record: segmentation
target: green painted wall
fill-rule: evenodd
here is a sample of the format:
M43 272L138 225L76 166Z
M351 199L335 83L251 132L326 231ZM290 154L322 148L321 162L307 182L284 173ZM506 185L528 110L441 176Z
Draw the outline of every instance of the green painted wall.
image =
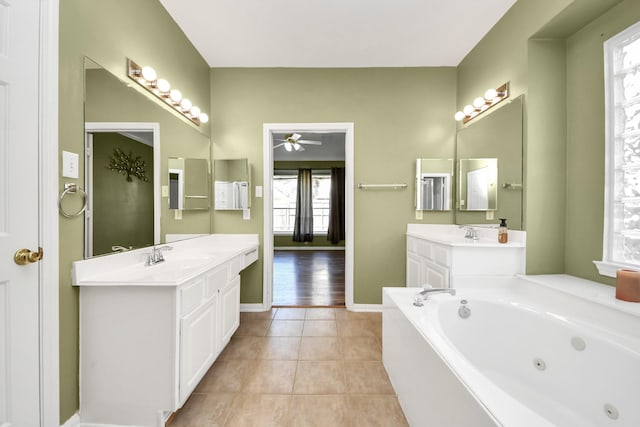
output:
M568 38L567 43L567 220L566 247L566 273L614 285L615 280L599 275L591 260L602 260L602 245L604 206L604 139L605 135L604 108L603 42L629 26L640 20L640 3L636 0L625 0Z
M93 139L93 189L93 255L112 253L112 245L137 248L152 245L154 236L153 219L153 148L116 133L95 133ZM147 166L147 182L132 176L129 182L126 176L107 168L116 148L127 154L131 153L133 158L140 157Z
M455 68L403 68L399 69L215 69L211 70L212 140L214 158L247 157L251 165L253 185L263 185L262 130L264 123L354 122L354 183L384 183L407 182L410 188L399 191L364 191L355 189L354 298L355 303L381 303L381 286L403 285L405 278L405 238L406 224L414 221L415 163L416 158L452 158L454 154L455 124L451 118L455 110ZM235 232L263 234L263 200L253 197L250 221L243 221L241 214L216 211L213 215L213 232ZM257 303L262 301L262 264L260 260L249 274L243 275L242 303ZM451 223L454 219L451 212L425 213L423 222Z
M187 40L177 25L173 22L157 0L113 0L109 1L87 0L60 0L59 98L59 149L83 154L84 98L84 56L88 56L120 79L126 81L126 58L129 57L142 64L152 66L206 112L210 112L209 91L209 67ZM78 289L71 286L71 262L83 258L83 218L69 219L59 217L60 243L60 274L59 281L60 321L60 422L64 422L76 412L79 406L78 377L79 356L78 351ZM208 125L198 129L156 104L171 119L151 120L146 109L138 112L143 116L129 117L127 121L153 121L160 122L162 164L166 167L166 158L170 156L198 157L209 158ZM189 224L189 216L185 213L183 222L175 225L173 232L196 232ZM199 142L192 142L182 137L184 127L191 129ZM201 232L208 232L210 228L209 213L197 228ZM111 112L125 111L129 105L124 101ZM83 186L84 173L81 161L80 179L74 181ZM75 180L60 177L60 187ZM166 220L169 216L165 210L162 227L169 226Z

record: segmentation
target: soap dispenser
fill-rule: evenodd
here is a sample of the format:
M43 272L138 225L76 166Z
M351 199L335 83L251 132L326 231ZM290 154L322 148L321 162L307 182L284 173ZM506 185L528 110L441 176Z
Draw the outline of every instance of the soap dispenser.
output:
M507 243L508 241L508 229L506 221L506 218L500 218L500 223L498 231L498 242L501 243Z

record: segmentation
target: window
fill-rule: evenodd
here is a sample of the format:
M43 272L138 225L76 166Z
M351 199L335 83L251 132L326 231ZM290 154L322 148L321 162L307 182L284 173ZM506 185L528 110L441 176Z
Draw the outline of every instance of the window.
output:
M276 234L289 234L293 233L295 220L297 185L297 170L275 170L273 180L273 232ZM331 180L329 171L314 170L312 174L313 182L313 217L314 233L327 233L329 220L329 207Z
M603 249L603 262L597 262L600 274L615 277L617 269L627 267L640 267L640 23L637 23L614 37L606 41L604 46L605 58L606 163L604 244Z

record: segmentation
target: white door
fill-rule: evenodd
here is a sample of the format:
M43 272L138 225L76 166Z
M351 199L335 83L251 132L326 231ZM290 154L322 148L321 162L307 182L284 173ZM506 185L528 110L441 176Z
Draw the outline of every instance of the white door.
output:
M39 243L38 192L39 170L38 166L39 74L39 0L0 0L0 426L30 427L40 425L41 405L40 401L39 290L39 264L29 262L25 265L18 265L14 260L14 252L23 248L37 252Z
M488 186L489 182L488 167L484 167L467 173L467 210L488 210Z

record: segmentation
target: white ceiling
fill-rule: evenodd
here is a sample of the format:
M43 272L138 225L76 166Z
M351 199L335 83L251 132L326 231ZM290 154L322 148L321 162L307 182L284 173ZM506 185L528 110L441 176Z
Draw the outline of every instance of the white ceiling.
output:
M422 66L456 66L517 0L188 0L159 0L211 67L399 67Z

